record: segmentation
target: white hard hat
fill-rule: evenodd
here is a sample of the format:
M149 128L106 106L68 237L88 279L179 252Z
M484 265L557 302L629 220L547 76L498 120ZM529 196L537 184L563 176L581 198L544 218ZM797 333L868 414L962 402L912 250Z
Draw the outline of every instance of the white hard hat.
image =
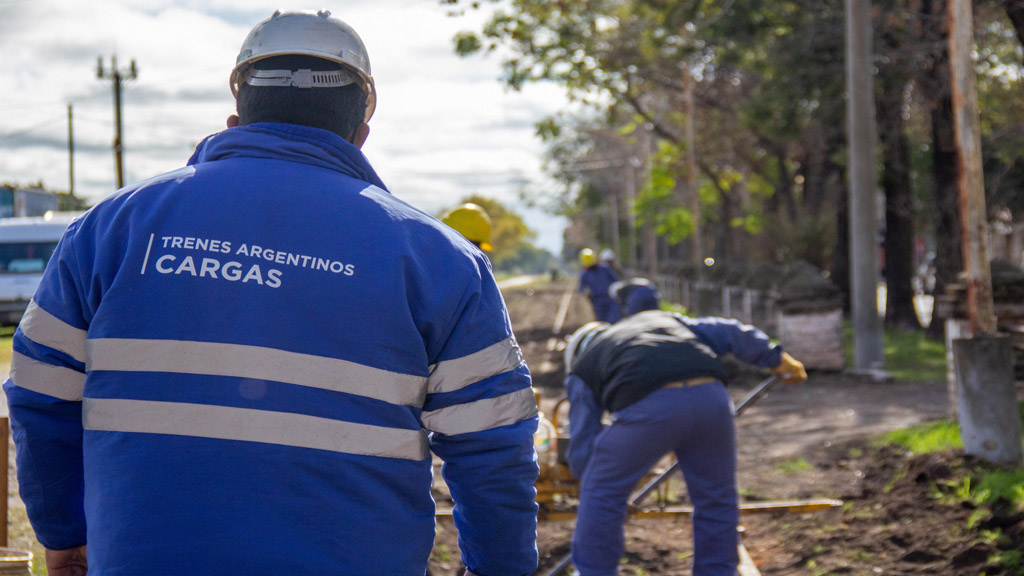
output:
M611 249L605 248L600 253L600 259L603 261L610 261L615 259L615 253Z
M244 40L229 81L232 92L236 96L239 83L250 80L250 84L310 87L335 87L357 82L366 96L365 122L369 120L375 110L376 94L367 51L361 39L352 27L324 10L316 12L282 12L278 10L272 16L256 25ZM345 73L339 75L330 71L268 71L262 71L252 79L247 72L250 64L263 59L283 55L308 55L341 64Z
M593 321L585 324L574 332L569 338L565 349L564 356L565 369L567 376L572 370L572 366L576 358L586 349L593 337L608 328L610 324L606 322Z

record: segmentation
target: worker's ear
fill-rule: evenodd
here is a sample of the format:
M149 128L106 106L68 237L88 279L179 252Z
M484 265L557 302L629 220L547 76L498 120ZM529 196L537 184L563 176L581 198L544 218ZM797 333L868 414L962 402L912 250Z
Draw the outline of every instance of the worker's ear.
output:
M226 122L227 128L233 128L239 126L239 117L236 113L228 116Z
M358 148L361 148L367 139L369 132L369 126L365 123L360 123L353 132L350 142Z

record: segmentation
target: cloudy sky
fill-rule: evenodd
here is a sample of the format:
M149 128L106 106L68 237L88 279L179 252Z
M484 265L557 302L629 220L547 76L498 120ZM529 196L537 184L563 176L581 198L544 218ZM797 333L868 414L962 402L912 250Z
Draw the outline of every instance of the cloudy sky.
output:
M539 245L557 253L561 246L562 220L520 205L517 194L524 186L551 188L540 170L541 145L533 135L533 122L566 106L562 93L555 86L530 86L521 93L509 92L499 83L500 63L496 56L461 59L452 54L451 39L458 30L479 28L481 13L451 19L437 0L329 0L291 5L259 0L0 0L0 183L30 184L41 180L48 189L68 190L69 170L67 105L73 104L75 193L96 201L116 189L112 144L114 132L112 82L96 77L97 60L101 55L108 73L114 55L123 71L135 59L139 77L124 84L123 113L125 180L128 184L181 166L204 136L220 130L235 106L226 80L242 41L251 27L277 9L328 9L357 29L367 47L380 97L364 152L393 193L431 214L452 206L470 192L497 198L515 210L540 234Z

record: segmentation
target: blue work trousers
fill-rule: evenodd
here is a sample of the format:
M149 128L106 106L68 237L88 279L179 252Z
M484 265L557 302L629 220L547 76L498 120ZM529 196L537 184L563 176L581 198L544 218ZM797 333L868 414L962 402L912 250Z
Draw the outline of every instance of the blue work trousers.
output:
M619 321L622 317L620 305L614 300L609 297L603 298L592 298L591 302L595 317L598 321L612 323Z
M577 522L572 544L573 561L581 576L615 576L624 550L624 528L628 497L648 470L668 452L674 452L679 461L693 506L694 576L735 576L738 563L738 500L736 486L736 438L732 403L724 385L718 381L687 388L667 388L656 391L639 401L614 414L613 423L597 435L592 456L583 474Z

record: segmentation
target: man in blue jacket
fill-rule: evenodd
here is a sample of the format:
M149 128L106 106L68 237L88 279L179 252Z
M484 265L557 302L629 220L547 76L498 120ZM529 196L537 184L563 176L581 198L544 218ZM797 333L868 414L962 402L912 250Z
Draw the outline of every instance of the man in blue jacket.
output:
M802 382L807 376L803 366L756 328L723 318L692 319L664 311L643 311L611 325L598 322L586 324L572 335L566 348L567 390L570 402L570 441L567 455L571 471L581 481L580 500L572 546L573 562L581 576L612 576L618 573L618 564L624 550L623 527L627 514L627 499L645 473L668 452L676 453L694 509L694 576L735 576L738 562L738 504L736 484L736 443L732 403L723 383L725 376L719 357L728 353L747 363L775 370L788 383ZM612 424L604 428L601 419L603 411L612 413Z
M613 323L621 319L621 310L609 291L610 286L619 279L617 275L609 264L605 262L599 262L595 253L590 248L583 248L579 254L579 260L582 267L577 292L587 294L592 306L595 318L599 321Z
M660 309L660 294L653 282L645 278L632 278L627 280L621 280L614 283L609 287L609 293L619 305L624 318L643 311Z
M537 419L531 380L485 256L457 233L390 194L360 151L377 96L364 46L354 30L328 13L278 13L256 26L245 41L230 79L239 110L225 131L203 140L186 167L122 190L70 225L15 336L10 380L5 385L17 449L20 490L52 576L197 575L253 574L423 576L434 540L431 453L444 460L442 472L451 490L464 565L480 576L532 574L537 564L534 435Z

